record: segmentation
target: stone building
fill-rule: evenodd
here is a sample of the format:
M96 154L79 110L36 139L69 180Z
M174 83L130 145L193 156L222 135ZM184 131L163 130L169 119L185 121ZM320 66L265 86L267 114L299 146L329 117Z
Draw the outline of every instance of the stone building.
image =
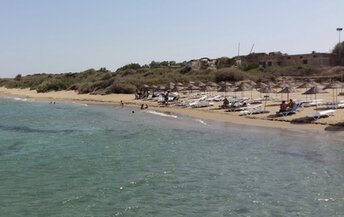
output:
M246 56L241 56L238 58L240 66L249 66L247 65L255 64L265 68L273 66L297 66L297 67L306 65L314 67L321 67L332 66L336 65L336 55L329 53L320 53L314 52L307 54L299 54L293 55L283 54L280 52L272 52L268 54L264 53L252 53Z
M188 64L193 70L212 69L216 69L216 64L217 60L215 59L210 59L206 57L203 58L189 61Z

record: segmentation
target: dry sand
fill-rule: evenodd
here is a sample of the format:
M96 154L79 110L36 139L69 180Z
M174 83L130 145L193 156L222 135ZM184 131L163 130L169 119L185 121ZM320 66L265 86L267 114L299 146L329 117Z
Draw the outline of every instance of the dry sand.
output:
M222 109L218 109L219 102L211 107L195 109L191 108L183 108L175 106L160 107L156 102L149 101L135 100L133 94L119 94L101 95L79 94L73 91L63 91L44 93L38 93L35 91L27 89L8 89L0 86L0 96L11 96L25 98L31 98L40 100L55 101L63 101L100 104L113 104L118 105L122 100L126 106L135 106L139 107L142 103L149 105L149 109L159 111L185 115L201 119L205 119L238 124L242 124L254 126L290 129L320 131L329 130L344 131L344 128L339 125L344 123L344 109L337 109L334 116L319 119L313 122L303 123L307 115L312 113L317 109L322 110L322 106L317 108L313 107L304 108L296 114L284 117L276 117L275 114L277 110L278 112L281 95L270 94L276 98L276 101L268 102L266 109L270 112L266 114L251 115L249 116L239 116L239 112L227 112ZM329 93L319 95L317 96L325 101L323 102L329 102L333 100L332 90L329 90ZM300 95L304 90L299 91L301 92L290 94L290 98L295 100L306 99L305 95ZM253 98L258 98L262 95L256 91L252 91ZM251 92L249 91L244 93L244 96L249 97L251 96ZM226 93L230 96L234 96L234 93ZM286 95L284 94L283 98L286 99Z

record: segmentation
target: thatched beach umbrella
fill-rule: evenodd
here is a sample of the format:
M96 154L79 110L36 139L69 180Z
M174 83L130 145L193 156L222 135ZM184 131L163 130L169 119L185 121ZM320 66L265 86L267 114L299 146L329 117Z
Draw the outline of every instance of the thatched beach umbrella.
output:
M142 87L142 89L147 90L151 87L150 86L146 84L143 84Z
M186 90L188 90L192 93L193 90L198 90L200 89L196 86L192 84L189 84L186 88Z
M170 82L167 89L171 90L174 89L175 85L176 87L175 83L171 82Z
M336 99L337 93L337 89L341 87L341 85L340 84L335 82L332 82L328 84L322 89L324 90L328 89L332 89L333 91L333 102L337 102L337 97Z
M209 82L208 85L209 86L214 87L212 88L217 89L219 85L214 82Z
M233 85L229 82L220 81L222 82L218 82L220 83L218 84L220 88L218 91L221 92L227 92L227 88L231 87Z
M198 84L197 85L198 87L202 87L206 86L206 84L200 81L196 83Z
M274 93L275 92L273 88L269 86L267 86L260 88L258 91L261 93Z
M313 81L310 82L305 82L298 86L297 85L297 89L306 89L303 91L308 91L306 90L310 88L318 85L319 84ZM306 94L306 98L307 100L307 96Z
M310 88L318 85L318 83L314 82L305 82L303 83L297 87L297 89L308 88Z
M291 93L295 93L296 91L296 89L295 88L290 86L287 86L280 91L277 93L282 93L280 94L285 93L287 94L287 100L289 100L289 94Z
M171 91L175 92L179 92L184 90L185 88L181 86L174 86L173 90L172 88Z
M233 90L236 92L241 92L243 98L243 95L244 91L248 91L251 90L251 99L252 97L252 88L253 90L252 86L248 85L250 84L244 83L240 83L242 84L238 85L237 89Z
M272 87L268 86L266 86L264 87L259 89L258 91L261 93L266 93L264 94L268 93L266 94L274 93L275 92ZM264 109L265 111L267 101L265 97Z
M206 92L210 92L214 89L213 88L207 85L205 86L201 86L200 89L201 91Z
M161 91L165 91L167 88L163 85L159 85L157 89Z
M317 100L317 99L316 95L319 94L323 93L327 93L328 92L322 89L317 86L313 86L315 87L311 87L310 89L303 93L303 95L315 95L315 100ZM316 105L317 107L317 102Z
M254 87L257 89L263 88L269 86L268 84L267 86L267 84L263 82L261 82L257 83Z

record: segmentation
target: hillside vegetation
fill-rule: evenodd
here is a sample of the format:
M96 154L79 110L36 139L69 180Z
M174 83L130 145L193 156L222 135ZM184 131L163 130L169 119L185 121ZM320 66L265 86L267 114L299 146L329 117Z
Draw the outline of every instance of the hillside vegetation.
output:
M254 65L243 68L239 68L232 65L224 68L200 70L194 70L186 64L174 68L174 62L153 62L149 65L129 64L122 67L113 72L109 71L104 67L98 70L92 69L77 73L47 74L37 74L24 76L18 75L12 79L0 79L0 86L4 86L8 88L29 88L38 92L44 92L66 90L74 90L81 94L89 93L94 94L127 93L134 93L136 89L140 89L144 84L151 85L166 85L171 82L175 82L187 83L191 81L200 81L204 83L226 81L233 82L250 79L256 82L263 81L273 81L286 76L298 78L302 78L305 76L313 76L318 77L325 76L336 77L341 80L340 76L343 72L343 68L327 69L284 67L272 67L267 69L263 69Z

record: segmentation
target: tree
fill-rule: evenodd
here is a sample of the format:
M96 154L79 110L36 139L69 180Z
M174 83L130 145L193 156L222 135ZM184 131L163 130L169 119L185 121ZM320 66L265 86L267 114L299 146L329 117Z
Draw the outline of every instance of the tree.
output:
M334 48L332 52L334 54L337 56L337 64L340 65L344 65L344 42L340 42L342 43L338 43Z
M117 71L122 71L130 69L135 70L139 69L141 68L140 64L136 63L132 63L128 64L124 66L117 69Z
M21 74L18 74L15 76L15 80L20 81L22 77L22 75Z

